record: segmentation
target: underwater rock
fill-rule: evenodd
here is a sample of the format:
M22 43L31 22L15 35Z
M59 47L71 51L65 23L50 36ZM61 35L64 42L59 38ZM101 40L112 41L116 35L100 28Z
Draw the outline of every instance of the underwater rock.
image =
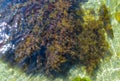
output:
M30 0L26 1L20 0L16 0L15 4L11 5L11 10L16 12L15 13L10 19L8 23L11 25L12 29L9 39L9 43L12 44L11 48L6 51L3 56L3 59L19 67L25 72L29 74L30 73L35 73L43 71L45 73L44 74L56 76L60 74L66 74L67 72L70 68L71 67L77 63L81 65L86 67L86 71L90 74L93 74L93 71L99 66L100 60L104 58L107 55L111 55L109 54L105 53L109 51L109 46L107 41L105 38L105 33L107 33L108 37L112 36L111 38L113 37L113 33L107 9L105 5L101 6L99 12L98 19L94 19L96 14L90 12L86 14L86 10L82 9L80 5L78 4L85 1L81 0L56 0L52 1L46 0Z

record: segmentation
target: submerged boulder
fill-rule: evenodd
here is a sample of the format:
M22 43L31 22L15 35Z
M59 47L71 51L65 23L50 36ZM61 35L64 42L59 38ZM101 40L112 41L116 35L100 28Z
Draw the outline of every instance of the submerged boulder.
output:
M15 11L14 15L9 18L11 19L7 22L10 24L10 30L8 26L8 33L10 33L9 38L7 38L7 43L11 45L5 52L2 56L2 58L9 62L13 65L13 64L19 67L25 72L29 74L29 73L33 73L44 72L44 74L52 75L56 76L56 74L62 74L67 73L67 72L70 68L72 66L76 64L80 64L81 67L84 66L86 67L86 71L90 74L93 74L93 71L97 68L99 64L101 59L102 59L107 55L109 50L109 46L105 36L105 33L107 33L108 37L113 37L113 33L111 25L109 15L108 17L109 11L108 13L107 8L105 5L101 6L99 12L98 19L95 18L95 15L94 10L84 10L79 3L84 2L83 0L55 0L51 1L47 0L31 0L27 1L19 0L14 3L16 4L11 4L10 7L11 11ZM2 47L3 47L3 43L0 43ZM4 30L2 30L5 34L6 34ZM100 15L103 14L105 15Z

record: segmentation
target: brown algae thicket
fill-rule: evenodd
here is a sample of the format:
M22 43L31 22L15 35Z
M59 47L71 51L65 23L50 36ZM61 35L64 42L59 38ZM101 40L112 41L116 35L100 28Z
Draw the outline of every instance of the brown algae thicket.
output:
M73 66L77 64L81 66L85 66L87 72L91 75L98 67L100 63L100 60L104 58L106 55L110 56L109 49L110 47L106 39L105 33L106 33L108 37L113 38L113 31L111 25L109 13L107 7L104 5L101 6L98 11L98 18L95 17L96 13L93 9L88 9L86 10L81 7L81 4L86 2L82 2L75 0L56 0L52 1L46 0L29 0L22 3L11 6L11 10L14 11L17 9L17 11L13 18L9 23L15 23L17 19L18 26L17 29L19 31L14 31L11 36L9 40L13 45L14 43L14 49L11 47L3 56L6 61L10 62L10 64L20 67L23 71L29 74L30 73L43 73L46 75L51 75L55 76L61 74L66 74L69 69Z

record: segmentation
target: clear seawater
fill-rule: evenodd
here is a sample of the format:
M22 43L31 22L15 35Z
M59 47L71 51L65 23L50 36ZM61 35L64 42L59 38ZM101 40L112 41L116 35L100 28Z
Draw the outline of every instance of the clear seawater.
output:
M112 26L114 33L114 40L108 39L111 47L111 52L112 50L113 55L109 60L109 58L105 60L100 60L103 62L100 65L100 67L96 75L96 78L92 77L93 81L120 81L120 23L117 22L114 16L114 14L118 11L120 11L120 8L117 7L120 5L120 0L89 0L89 2L85 2L87 3L83 4L83 7L90 7L96 9L101 5L99 4L105 3L107 7L108 7L111 14L111 20ZM14 12L10 11L8 5L13 4L16 4L16 2L14 3L13 2L11 3L12 0L0 0L0 46L3 46L1 47L0 48L0 56L8 49L11 47L15 48L13 44L8 42L9 40L10 35L11 37L11 32L17 31L17 20L16 18L16 22L11 25L9 22L16 12ZM9 65L8 64L3 62L4 61L0 61L0 81L49 81L49 78L41 74L39 75L34 76L30 75L27 75L19 70L18 68L9 67ZM83 70L79 68L75 67L74 67L70 69L69 74L65 79L61 78L57 78L53 81L71 81L71 79L77 76L84 77L91 77L87 75L87 73ZM17 4L18 3L23 3L18 0ZM22 1L24 0L20 0ZM3 16L5 17L2 17Z

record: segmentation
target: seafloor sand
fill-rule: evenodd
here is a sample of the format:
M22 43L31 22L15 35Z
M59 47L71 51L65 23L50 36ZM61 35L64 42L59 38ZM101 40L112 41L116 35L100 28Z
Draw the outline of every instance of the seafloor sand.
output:
M89 4L96 8L100 4L97 2L101 2L101 1L105 2L107 6L108 6L111 13L111 19L114 32L114 38L113 40L109 40L109 41L111 45L111 51L113 52L113 56L109 59L109 58L104 61L102 61L102 63L97 73L96 79L92 78L95 79L92 81L120 81L120 23L117 22L114 17L114 14L116 11L117 6L120 5L120 0L105 0L107 1L103 0L91 0L89 1L93 3L91 5L91 3ZM0 61L0 81L51 81L46 77L45 77L42 75L33 76L31 77L30 75L28 76L21 72L17 69L13 68L10 68L7 64ZM86 73L80 69L75 67L71 69L69 73L70 73L68 77L66 79L62 79L58 78L54 80L56 81L69 81L73 78L77 76L81 76L82 77L86 76Z

